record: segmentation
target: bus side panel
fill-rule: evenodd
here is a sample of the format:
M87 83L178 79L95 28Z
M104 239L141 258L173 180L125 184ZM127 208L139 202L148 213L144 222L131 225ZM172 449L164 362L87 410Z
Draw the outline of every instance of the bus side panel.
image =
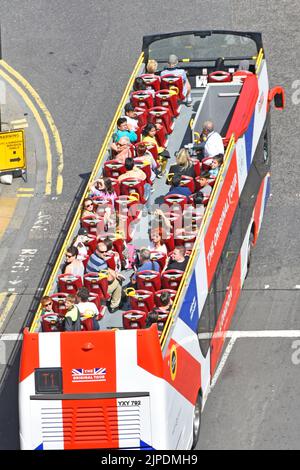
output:
M253 126L253 136L251 156L251 161L253 160L257 146L263 130L266 120L268 108L268 102L269 86L266 60L262 60L261 69L258 76L258 82L259 94L255 109L254 121Z
M226 338L226 334L228 330L234 313L236 308L241 289L241 256L239 255L227 292L219 317L213 336L211 343L211 376L213 376L222 350L224 342Z
M270 178L269 173L263 180L258 194L254 210L254 214L253 218L255 223L255 233L254 242L256 242L261 226L262 221L263 219L264 211L266 204L266 200L268 196L268 194L269 180Z

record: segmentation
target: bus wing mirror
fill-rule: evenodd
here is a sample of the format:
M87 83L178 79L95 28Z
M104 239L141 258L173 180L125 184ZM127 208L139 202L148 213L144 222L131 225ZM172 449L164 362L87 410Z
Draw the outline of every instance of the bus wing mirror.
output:
M285 105L285 95L284 90L282 87L278 86L273 88L269 91L269 98L268 96L269 104L274 98L274 104L276 109L284 109Z

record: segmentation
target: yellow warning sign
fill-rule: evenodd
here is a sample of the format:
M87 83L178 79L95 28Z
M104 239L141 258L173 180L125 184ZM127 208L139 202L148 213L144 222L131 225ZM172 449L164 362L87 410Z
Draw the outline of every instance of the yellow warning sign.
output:
M24 130L14 131L0 132L0 172L18 169L24 169L26 166L25 148L24 139Z

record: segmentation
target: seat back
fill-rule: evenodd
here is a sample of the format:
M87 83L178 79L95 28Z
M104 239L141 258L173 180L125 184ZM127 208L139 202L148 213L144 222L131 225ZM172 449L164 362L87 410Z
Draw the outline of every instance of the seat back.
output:
M151 177L151 167L149 162L144 160L143 158L144 157L134 158L135 166L139 168L145 173L146 177L146 182L150 184L152 184Z
M232 77L233 81L238 80L244 82L246 78L254 74L252 72L248 70L236 70L232 75Z
M76 276L72 274L62 274L58 275L58 284L60 292L63 292L69 294L76 294L78 289L83 286L82 285L82 280L80 276Z
M178 96L177 93L171 90L167 89L163 90L160 90L155 93L155 102L156 106L161 106L165 107L169 109L171 114L171 117L177 117L179 114Z
M232 81L232 77L230 73L225 71L214 71L208 75L208 82L211 83L219 83L230 82Z
M142 129L145 127L148 121L148 108L138 106L134 108L134 110L136 113L136 114L138 121L139 128Z
M122 317L123 321L123 327L126 329L138 329L145 328L146 324L146 312L145 312L141 310L129 310L125 312L124 312Z
M176 295L177 291L173 289L162 289L158 291L155 294L154 298L156 306L160 307L162 305L161 300L161 296L163 292L168 292L171 296L172 301L173 301Z
M115 178L110 178L112 185L113 189L117 196L121 195L120 194L120 185L117 179Z
M196 158L192 158L191 161L193 164L196 178L198 176L200 176L201 170L201 165L200 161Z
M170 73L171 74L166 74L162 76L161 77L161 88L162 90L167 89L177 88L178 90L178 99L182 101L185 97L184 98L183 87L183 80L181 76L177 76Z
M133 193L137 193L139 196L139 201L143 204L145 203L144 194L144 182L141 180L137 178L127 178L123 180L122 179L120 188L121 190L121 194L124 195L129 195Z
M155 271L149 270L145 270L137 273L136 278L137 282L137 286L139 290L145 290L149 291L153 293L161 288L161 282L160 273Z
M149 110L148 119L150 123L162 125L164 127L165 133L169 134L172 133L173 128L172 123L171 116L169 108L161 106L157 106L150 109Z
M58 316L60 315L54 314L45 314L41 316L41 327L43 332L52 332L63 331L63 322L61 322L62 318Z
M177 290L183 276L184 272L179 270L175 270L171 269L173 270L168 270L163 273L162 276L162 287L166 289L170 289Z
M144 290L135 290L134 293L129 295L131 309L135 310L139 310L143 311L147 313L153 309L154 307L154 294L155 293Z
M145 108L149 109L153 107L154 103L153 96L151 92L147 90L144 90L140 91L136 91L131 94L131 102L134 107Z
M167 255L164 253L160 251L151 250L151 259L152 261L156 261L159 265L160 266L160 270L161 272L164 268L166 263Z
M64 292L58 292L60 293L55 293L50 296L53 302L53 306L52 307L54 312L59 314L60 315L65 315L67 309L65 305L65 300L68 294Z
M80 218L81 227L86 228L88 231L90 235L97 235L97 231L105 230L104 229L104 218L99 215L93 214Z
M104 176L111 178L115 178L117 179L120 175L125 173L126 171L125 165L117 160L109 160L104 163L104 167L103 172Z
M170 207L175 205L180 206L180 207L183 211L184 206L186 205L188 201L186 196L179 194L174 194L176 193L172 194L171 194L164 197L164 203L165 203L170 206Z
M109 298L108 291L108 281L107 274L103 273L99 272L101 273L88 273L84 275L84 286L88 289L90 293L96 293L100 296L100 300L101 298L106 300Z
M143 79L147 86L156 91L160 89L160 76L153 74L142 74L141 77Z
M190 189L191 193L194 193L195 189L195 185L194 180L193 178L185 175L182 175L181 178L180 186L187 187Z
M193 233L189 233L177 234L175 238L175 246L184 246L186 250L191 251L192 249L197 236L197 233L191 232Z

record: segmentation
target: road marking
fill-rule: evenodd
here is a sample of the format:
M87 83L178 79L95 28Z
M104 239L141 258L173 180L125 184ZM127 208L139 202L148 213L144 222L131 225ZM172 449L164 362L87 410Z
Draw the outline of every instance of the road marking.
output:
M232 349L235 343L237 338L235 337L231 337L230 341L227 346L225 351L220 362L214 375L212 380L210 388L210 392L212 391L215 386L218 379L224 367Z
M34 197L34 194L26 193L19 193L15 196L17 196L17 198L25 198Z
M12 218L15 211L18 200L15 198L7 198L1 197L0 200L1 211L0 220L0 240L3 235Z
M34 188L25 188L22 187L18 188L18 191L25 192L30 192L34 191Z
M0 316L0 328L2 327L12 307L17 296L17 294L11 294L8 299L7 303L4 308L2 313Z
M0 341L19 341L23 339L23 334L0 334Z
M300 337L300 330L273 330L257 331L253 330L255 331L229 331L226 335L227 338L237 338L235 339L244 338L293 338Z
M20 86L8 75L4 71L0 69L0 75L18 92L25 102L28 107L29 107L35 118L43 136L46 152L47 166L46 179L45 194L50 196L52 185L52 157L49 136L46 128L41 118L39 113L31 100ZM2 60L0 60L0 65L4 65Z
M43 101L38 94L23 76L3 60L1 60L0 63L3 67L22 83L25 88L31 95L35 100L44 114L52 133L54 140L58 157L58 164L57 169L58 173L57 177L56 192L58 196L62 193L63 185L63 178L62 174L64 166L63 151L62 145L59 133L51 114Z

